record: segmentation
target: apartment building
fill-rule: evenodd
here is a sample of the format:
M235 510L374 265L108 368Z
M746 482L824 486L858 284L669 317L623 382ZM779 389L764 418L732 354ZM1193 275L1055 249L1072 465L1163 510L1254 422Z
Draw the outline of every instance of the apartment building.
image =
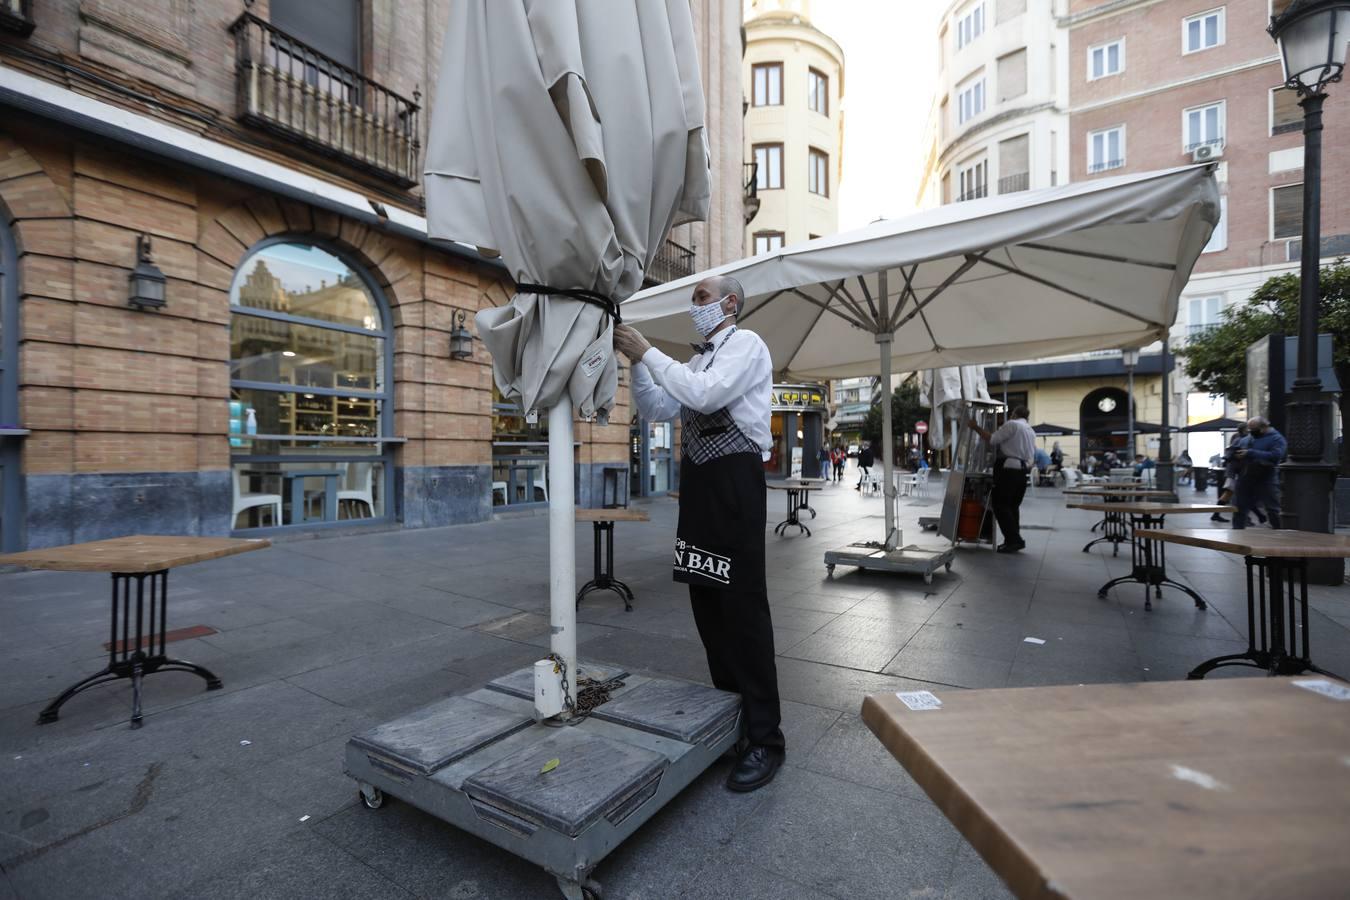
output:
M1070 0L1062 24L1070 35L1071 173L1078 180L1213 161L1222 189L1222 219L1183 293L1172 344L1215 325L1223 308L1244 301L1256 287L1274 275L1297 271L1301 250L1303 118L1295 93L1284 88L1277 48L1266 31L1271 16L1288 6L1287 0ZM1334 87L1324 115L1321 255L1326 262L1350 252L1350 182L1340 175L1350 169L1350 108ZM1192 393L1183 376L1176 378L1173 401L1182 418L1195 422L1213 416L1213 399Z
M472 335L474 311L508 299L513 288L500 265L469 248L428 242L419 181L448 3L442 0L7 0L0 4L0 547L12 551L132 533L255 534L273 530L433 526L481 520L506 506L541 504L547 499L545 432L493 387L488 356ZM740 5L729 0L693 0L714 158L714 205L709 222L679 229L648 278L663 281L741 256L743 246ZM628 467L630 409L623 389L609 426L578 423L578 500L589 504L607 469Z

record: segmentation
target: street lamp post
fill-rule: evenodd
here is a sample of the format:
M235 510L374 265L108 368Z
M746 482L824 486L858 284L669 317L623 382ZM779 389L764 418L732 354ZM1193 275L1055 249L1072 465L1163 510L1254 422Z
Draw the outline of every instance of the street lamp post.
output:
M1134 370L1138 363L1140 354L1138 349L1127 349L1121 351L1121 361L1127 373L1127 454L1129 463L1132 464L1135 454L1134 412L1134 398L1133 394L1134 382Z
M1281 15L1272 17L1268 31L1279 47L1287 87L1298 92L1304 113L1304 175L1297 374L1285 411L1289 458L1281 467L1287 500L1282 526L1317 532L1330 533L1335 467L1325 460L1330 443L1333 400L1324 393L1317 366L1317 345L1320 292L1320 212L1322 113L1326 85L1341 81L1350 35L1350 0L1294 0Z

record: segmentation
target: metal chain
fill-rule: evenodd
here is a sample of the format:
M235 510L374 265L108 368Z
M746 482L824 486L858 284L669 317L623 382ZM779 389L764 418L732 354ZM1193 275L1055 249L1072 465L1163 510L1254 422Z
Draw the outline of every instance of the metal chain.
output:
M564 695L564 704L574 722L585 718L596 708L609 701L611 692L624 685L623 679L617 678L601 681L585 677L578 678L578 690L575 701L573 698L566 663L559 655L550 653L546 658L555 662L555 670L561 674L561 684Z
M568 675L566 662L562 657L554 653L550 653L547 658L555 662L555 671L561 673L561 685L564 696L564 707L571 713L575 713L576 709L576 705L572 696Z

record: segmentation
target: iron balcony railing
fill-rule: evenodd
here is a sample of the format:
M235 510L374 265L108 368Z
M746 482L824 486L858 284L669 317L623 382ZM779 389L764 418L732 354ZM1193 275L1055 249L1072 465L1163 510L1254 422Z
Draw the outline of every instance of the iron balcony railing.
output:
M1188 341L1193 340L1211 332L1218 328L1220 323L1199 323L1197 324L1189 324L1186 328L1186 337Z
M987 185L981 184L969 191L961 194L956 198L956 202L963 202L971 200L983 198L987 196Z
M758 197L758 162L752 161L743 163L744 179L743 196L745 224L749 224L756 216L762 203Z
M245 13L230 27L235 36L240 119L252 125L291 138L317 151L396 182L400 187L411 187L419 181L418 103L403 97L326 56L252 14Z
M0 0L0 30L15 32L25 36L32 32L35 24L32 14L32 0Z
M998 189L1000 194L1005 194L1025 191L1029 190L1029 172L1023 172L999 178Z
M659 284L684 278L694 273L694 251L667 238L646 273L646 281L650 284Z
M1094 174L1100 172L1123 167L1125 163L1123 159L1115 159L1111 160L1101 161L1089 164L1088 169L1088 174Z

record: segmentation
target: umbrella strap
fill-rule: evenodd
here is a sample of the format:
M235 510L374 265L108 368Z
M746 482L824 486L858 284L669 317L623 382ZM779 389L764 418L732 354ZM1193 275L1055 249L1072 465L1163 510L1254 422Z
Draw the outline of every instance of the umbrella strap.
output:
M606 312L613 320L615 324L622 323L617 303L611 298L597 292L583 289L565 289L536 284L517 283L517 292L547 295L564 296L597 306Z

